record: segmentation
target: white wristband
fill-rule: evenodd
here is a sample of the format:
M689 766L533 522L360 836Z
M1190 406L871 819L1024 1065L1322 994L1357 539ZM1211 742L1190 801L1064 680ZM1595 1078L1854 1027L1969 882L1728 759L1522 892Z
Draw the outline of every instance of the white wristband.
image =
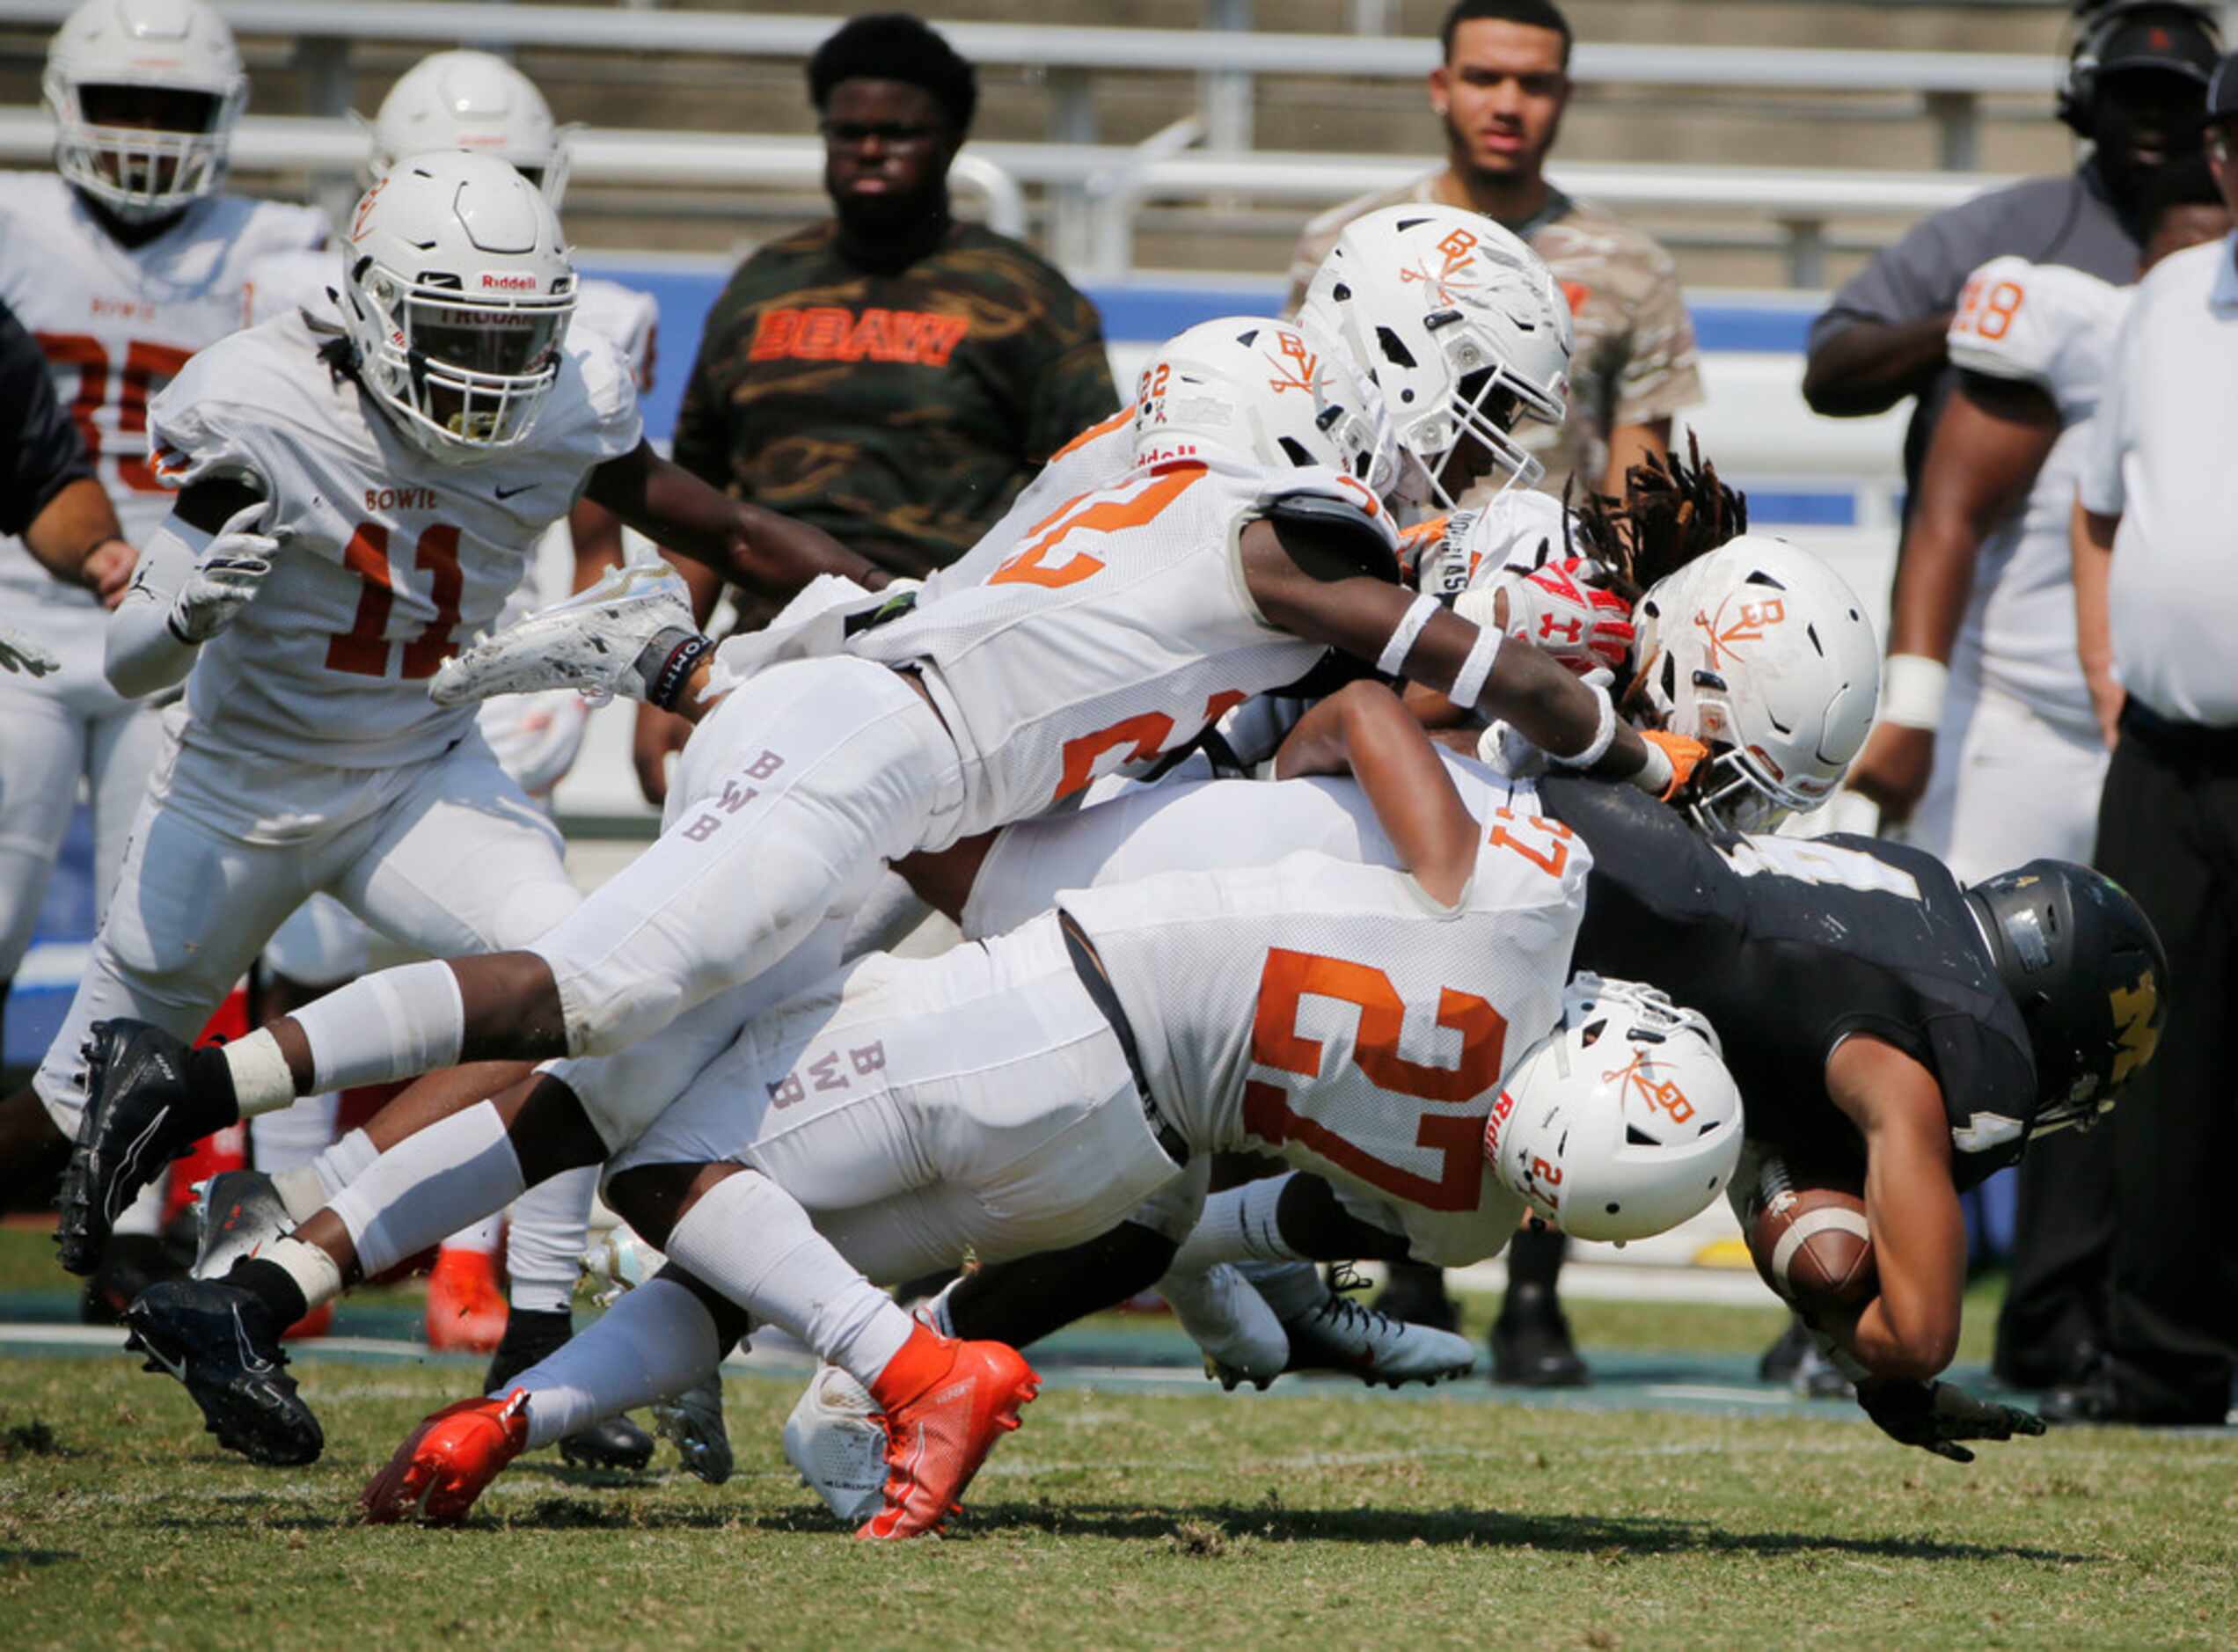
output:
M1905 727L1930 731L1939 727L1949 681L1949 668L1942 662L1917 654L1892 654L1885 661L1879 711L1880 720Z
M1607 752L1615 736L1617 720L1612 698L1607 689L1595 683L1585 684L1597 698L1598 722L1594 736L1586 747L1576 753L1565 756L1548 752L1549 759L1565 767L1581 770L1590 769L1599 762Z
M1633 783L1651 796L1660 799L1669 790L1675 777L1675 768L1667 752L1656 742L1644 740L1647 759L1642 768L1630 777Z
M1400 676L1406 659L1425 625L1442 606L1433 596L1419 595L1415 598L1385 646L1377 662L1377 669L1387 677Z
M1485 686L1504 640L1503 633L1493 628L1480 627L1470 650L1453 681L1449 695L1452 704L1464 709L1473 709L1484 692Z

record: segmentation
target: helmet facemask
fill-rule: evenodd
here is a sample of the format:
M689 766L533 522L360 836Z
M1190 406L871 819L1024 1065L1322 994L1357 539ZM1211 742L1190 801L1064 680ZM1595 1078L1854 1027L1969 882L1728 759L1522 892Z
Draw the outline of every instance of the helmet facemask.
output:
M378 341L369 352L361 347L360 373L371 390L406 423L406 434L436 457L454 463L517 446L527 438L560 372L561 348L574 302L572 282L555 294L486 299L468 296L448 274L431 274L414 282L367 257L352 270L351 297L376 319Z
M48 69L44 91L58 122L55 164L59 175L123 222L143 224L172 216L220 188L225 172L227 142L242 99L237 94L180 87L122 83L75 84L55 69ZM163 124L145 124L145 113L153 113Z

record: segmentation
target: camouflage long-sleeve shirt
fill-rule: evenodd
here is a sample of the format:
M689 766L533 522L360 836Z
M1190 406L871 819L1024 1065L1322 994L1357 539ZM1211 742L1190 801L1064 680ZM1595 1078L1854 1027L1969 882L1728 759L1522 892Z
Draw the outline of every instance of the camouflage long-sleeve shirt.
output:
M1674 261L1660 245L1599 207L1557 194L1553 208L1524 238L1548 267L1569 300L1576 337L1569 419L1559 432L1531 422L1518 428L1517 435L1547 467L1541 488L1558 494L1571 474L1597 487L1605 476L1612 429L1668 418L1704 400L1693 325L1680 294ZM1383 207L1441 200L1437 172L1400 188L1347 202L1308 222L1294 252L1288 311L1293 314L1315 269L1351 221Z
M955 559L998 518L1050 453L1118 405L1095 307L1056 270L1020 244L975 225L955 223L938 249L896 274L869 274L844 258L830 220L765 245L739 267L711 312L679 413L674 457L716 487L814 524L896 573L919 575Z

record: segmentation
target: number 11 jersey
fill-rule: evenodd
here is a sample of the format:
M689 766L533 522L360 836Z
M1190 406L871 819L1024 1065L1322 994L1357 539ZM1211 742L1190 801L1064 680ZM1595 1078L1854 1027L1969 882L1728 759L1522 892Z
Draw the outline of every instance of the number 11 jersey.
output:
M260 529L285 537L256 599L201 650L188 680L186 743L346 769L379 769L434 757L472 728L477 706L439 707L428 698L428 681L461 640L490 625L523 576L538 536L567 512L593 467L634 450L643 432L630 369L613 345L588 333L572 340L528 442L472 464L441 464L405 437L367 391L319 354L331 335L314 332L298 313L236 334L194 357L149 410L156 471L169 486L238 479L273 501Z

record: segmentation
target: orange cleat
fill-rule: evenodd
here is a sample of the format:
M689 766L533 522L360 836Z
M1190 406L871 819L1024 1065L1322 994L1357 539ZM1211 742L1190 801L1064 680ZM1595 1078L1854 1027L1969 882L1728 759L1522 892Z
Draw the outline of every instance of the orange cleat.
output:
M507 1326L508 1307L500 1284L494 1254L448 1246L440 1250L429 1277L426 1314L426 1339L430 1349L490 1353L500 1344Z
M391 1524L410 1519L428 1524L454 1524L462 1522L483 1490L526 1447L529 1393L517 1388L504 1400L478 1399L458 1402L432 1414L417 1427L361 1494L360 1503L365 1524Z
M899 1539L936 1531L951 1514L961 1512L960 1498L1001 1436L1020 1427L1019 1410L1038 1394L1039 1377L1015 1349L996 1341L959 1341L921 1326L870 1387L889 1435L884 1507L857 1530L862 1539Z

